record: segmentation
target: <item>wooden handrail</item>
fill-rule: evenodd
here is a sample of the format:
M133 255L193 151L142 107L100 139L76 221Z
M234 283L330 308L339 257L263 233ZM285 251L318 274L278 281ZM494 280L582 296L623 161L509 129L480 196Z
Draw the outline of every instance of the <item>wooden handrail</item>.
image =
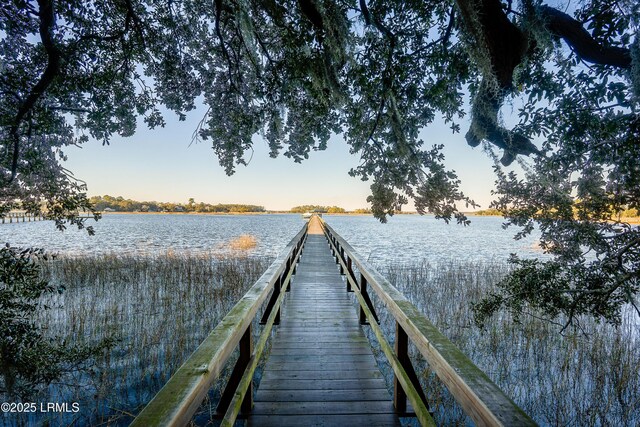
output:
M382 350L393 370L398 386L403 390L401 404L394 397L394 404L398 415L406 415L406 398L412 405L416 416L422 426L435 427L435 423L428 408L426 398L411 367L408 371L399 356L398 352L393 349L386 339L382 330L378 325L379 321L374 308L366 292L366 280L363 280L358 284L351 268L351 264L346 263L344 248L339 248L336 241L326 229L326 223L321 221L322 226L333 253L336 257L337 262L340 266L340 273L346 275L349 292L354 292L360 306L360 323L370 325Z
M191 419L203 400L212 384L219 376L224 365L243 338L250 344L246 347L252 352L250 326L258 311L277 283L286 288L290 280L292 272L307 234L307 223L291 241L266 271L229 312L182 366L174 374L158 393L133 421L132 426L185 426ZM282 298L278 298L262 335L267 335L274 320L277 315ZM241 404L250 385L242 372L240 381ZM251 372L250 379L255 369L254 359L259 359L260 355L253 353L244 364ZM237 391L232 389L234 396L231 403L232 407L239 407ZM232 411L228 413L236 417L238 411Z
M536 426L535 422L520 408L482 371L432 324L424 315L379 273L372 267L337 233L324 220L320 218L324 231L338 258L342 271L349 271L353 264L357 267L361 275L375 292L396 320L396 325L413 343L468 416L479 426ZM405 380L398 378L397 363L393 358L389 359L385 346L380 343L394 370L396 377L413 405L416 398L411 388L405 388ZM356 292L361 309L364 310L377 338L379 328L375 322L369 306L360 293ZM347 274L347 279L350 283L351 288L358 290L358 284L352 274Z

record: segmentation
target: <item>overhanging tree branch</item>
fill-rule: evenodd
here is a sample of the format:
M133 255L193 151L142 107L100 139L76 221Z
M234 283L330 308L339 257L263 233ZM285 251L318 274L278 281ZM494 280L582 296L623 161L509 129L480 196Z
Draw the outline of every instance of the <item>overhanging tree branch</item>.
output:
M528 42L523 32L507 17L500 0L457 0L457 4L461 14L465 30L475 41L489 58L492 72L499 85L500 89L505 90L511 89L513 84L513 72L516 66L522 62L528 47Z
M38 0L39 8L38 15L40 20L39 29L39 34L47 55L47 66L36 84L31 90L25 101L21 104L11 126L10 133L13 143L13 150L11 166L11 175L8 181L9 184L14 180L17 174L20 146L20 138L19 129L25 117L32 109L60 72L61 66L61 54L54 41L53 32L55 24L55 13L52 0Z
M528 155L540 152L528 138L507 129L498 124L497 116L504 99L504 95L512 90L514 68L522 62L528 49L529 44L524 34L507 16L499 0L458 0L457 2L467 34L477 42L482 53L478 54L488 56L490 69L484 71L483 81L473 103L473 113L471 126L465 137L469 145L476 147L484 138L505 151L501 161L505 165L510 165L518 154ZM498 84L495 88L492 80Z
M497 117L505 96L513 91L513 76L515 68L531 53L536 43L527 37L507 16L500 0L458 0L457 4L462 16L466 33L476 41L480 50L489 58L490 70L485 69L482 83L473 103L473 114L471 126L465 137L469 145L476 147L484 138L505 151L501 161L505 166L511 164L517 155L541 154L527 137L504 128L498 124ZM628 48L604 46L596 41L583 27L581 23L563 12L543 4L536 9L545 23L546 29L569 44L582 59L594 63L622 68L629 68L631 64L631 56ZM497 82L497 87L493 87L492 81Z
M553 34L561 38L570 46L574 49L581 59L595 64L608 65L621 68L629 68L631 64L631 57L630 50L625 48L612 46L604 46L594 39L583 27L581 23L565 13L545 5L541 5L538 9L542 18L546 24L547 29Z

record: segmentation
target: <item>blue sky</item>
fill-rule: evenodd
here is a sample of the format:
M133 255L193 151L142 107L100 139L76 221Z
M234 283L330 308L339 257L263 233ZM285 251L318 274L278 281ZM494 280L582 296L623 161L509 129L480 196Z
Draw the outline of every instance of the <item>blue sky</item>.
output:
M258 135L254 139L254 154L248 167L239 166L234 176L228 177L220 166L209 144L205 142L191 144L191 136L201 117L201 109L190 113L186 121L180 123L170 112L166 116L166 128L148 130L141 124L134 136L127 138L114 137L109 147L93 140L87 143L81 149L73 147L67 149L69 160L65 166L79 178L87 182L89 195L102 195L106 194L139 200L185 202L192 196L197 202L216 203L241 203L262 205L271 210L282 210L303 204L337 205L349 209L365 207L370 183L348 176L349 169L357 165L360 157L349 154L347 145L338 135L331 138L326 151L311 152L309 159L298 165L282 155L275 159L269 158L267 145ZM462 189L484 208L488 207L493 180L492 163L479 147L471 149L464 140L467 123L461 123L462 134L453 134L446 125L436 122L421 133L428 146L443 142L448 166L457 171L462 181ZM412 203L405 210L414 210Z

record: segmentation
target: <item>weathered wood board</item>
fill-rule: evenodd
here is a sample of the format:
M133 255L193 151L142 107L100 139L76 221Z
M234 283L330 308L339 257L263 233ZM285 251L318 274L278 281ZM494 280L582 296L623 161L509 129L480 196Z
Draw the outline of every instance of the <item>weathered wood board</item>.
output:
M312 221L300 263L285 305L282 309L281 323L274 338L272 349L256 394L254 406L248 421L250 426L400 426L394 410L391 397L373 357L370 346L359 325L356 309L350 300L334 259L321 229L315 229Z

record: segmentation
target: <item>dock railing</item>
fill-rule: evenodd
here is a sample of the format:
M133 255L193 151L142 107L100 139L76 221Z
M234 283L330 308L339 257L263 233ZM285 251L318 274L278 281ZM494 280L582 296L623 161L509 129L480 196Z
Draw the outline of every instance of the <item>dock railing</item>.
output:
M173 375L165 385L133 421L133 426L180 426L188 424L208 393L212 384L220 375L225 364L235 349L239 347L239 356L218 404L217 413L222 419L222 426L232 426L241 411L248 413L252 406L252 381L254 373L271 332L272 326L279 323L280 307L293 275L307 235L307 223L302 228L265 272L229 312L182 366ZM265 325L254 349L253 343L252 322L271 293L260 323Z
M382 350L394 371L394 406L401 417L407 410L407 399L411 404L415 414L422 425L435 425L428 408L428 404L408 354L408 344L410 340L465 412L477 426L536 426L535 422L520 408L482 371L448 339L399 291L371 266L332 228L324 220L320 219L325 234L340 267L340 272L346 276L347 290L355 292L360 308L360 324L370 324ZM395 320L395 349L391 348L378 324L378 319L369 295L369 289L373 290ZM354 272L354 266L359 271L359 279Z
M7 223L9 224L12 223L40 221L45 219L43 215L41 214L36 215L31 213L23 212L6 212L0 219L0 223L4 224Z
M468 416L479 426L532 426L536 423L510 399L452 343L409 301L368 263L339 235L322 219L318 218L341 271L346 277L346 290L354 292L359 304L360 324L370 325L374 334L394 373L394 405L399 416L415 415L423 426L435 425L423 390L409 358L408 345L411 341ZM222 320L135 419L132 426L179 426L188 424L236 348L239 348L239 356L219 401L216 411L222 426L232 426L240 413L248 414L252 408L253 376L274 324L279 324L281 305L294 273L307 235L308 224L305 225L267 270ZM395 347L391 348L381 328L368 290L374 292L395 320ZM261 321L264 325L255 348L253 343L252 322L269 297ZM407 400L414 412L409 414Z

